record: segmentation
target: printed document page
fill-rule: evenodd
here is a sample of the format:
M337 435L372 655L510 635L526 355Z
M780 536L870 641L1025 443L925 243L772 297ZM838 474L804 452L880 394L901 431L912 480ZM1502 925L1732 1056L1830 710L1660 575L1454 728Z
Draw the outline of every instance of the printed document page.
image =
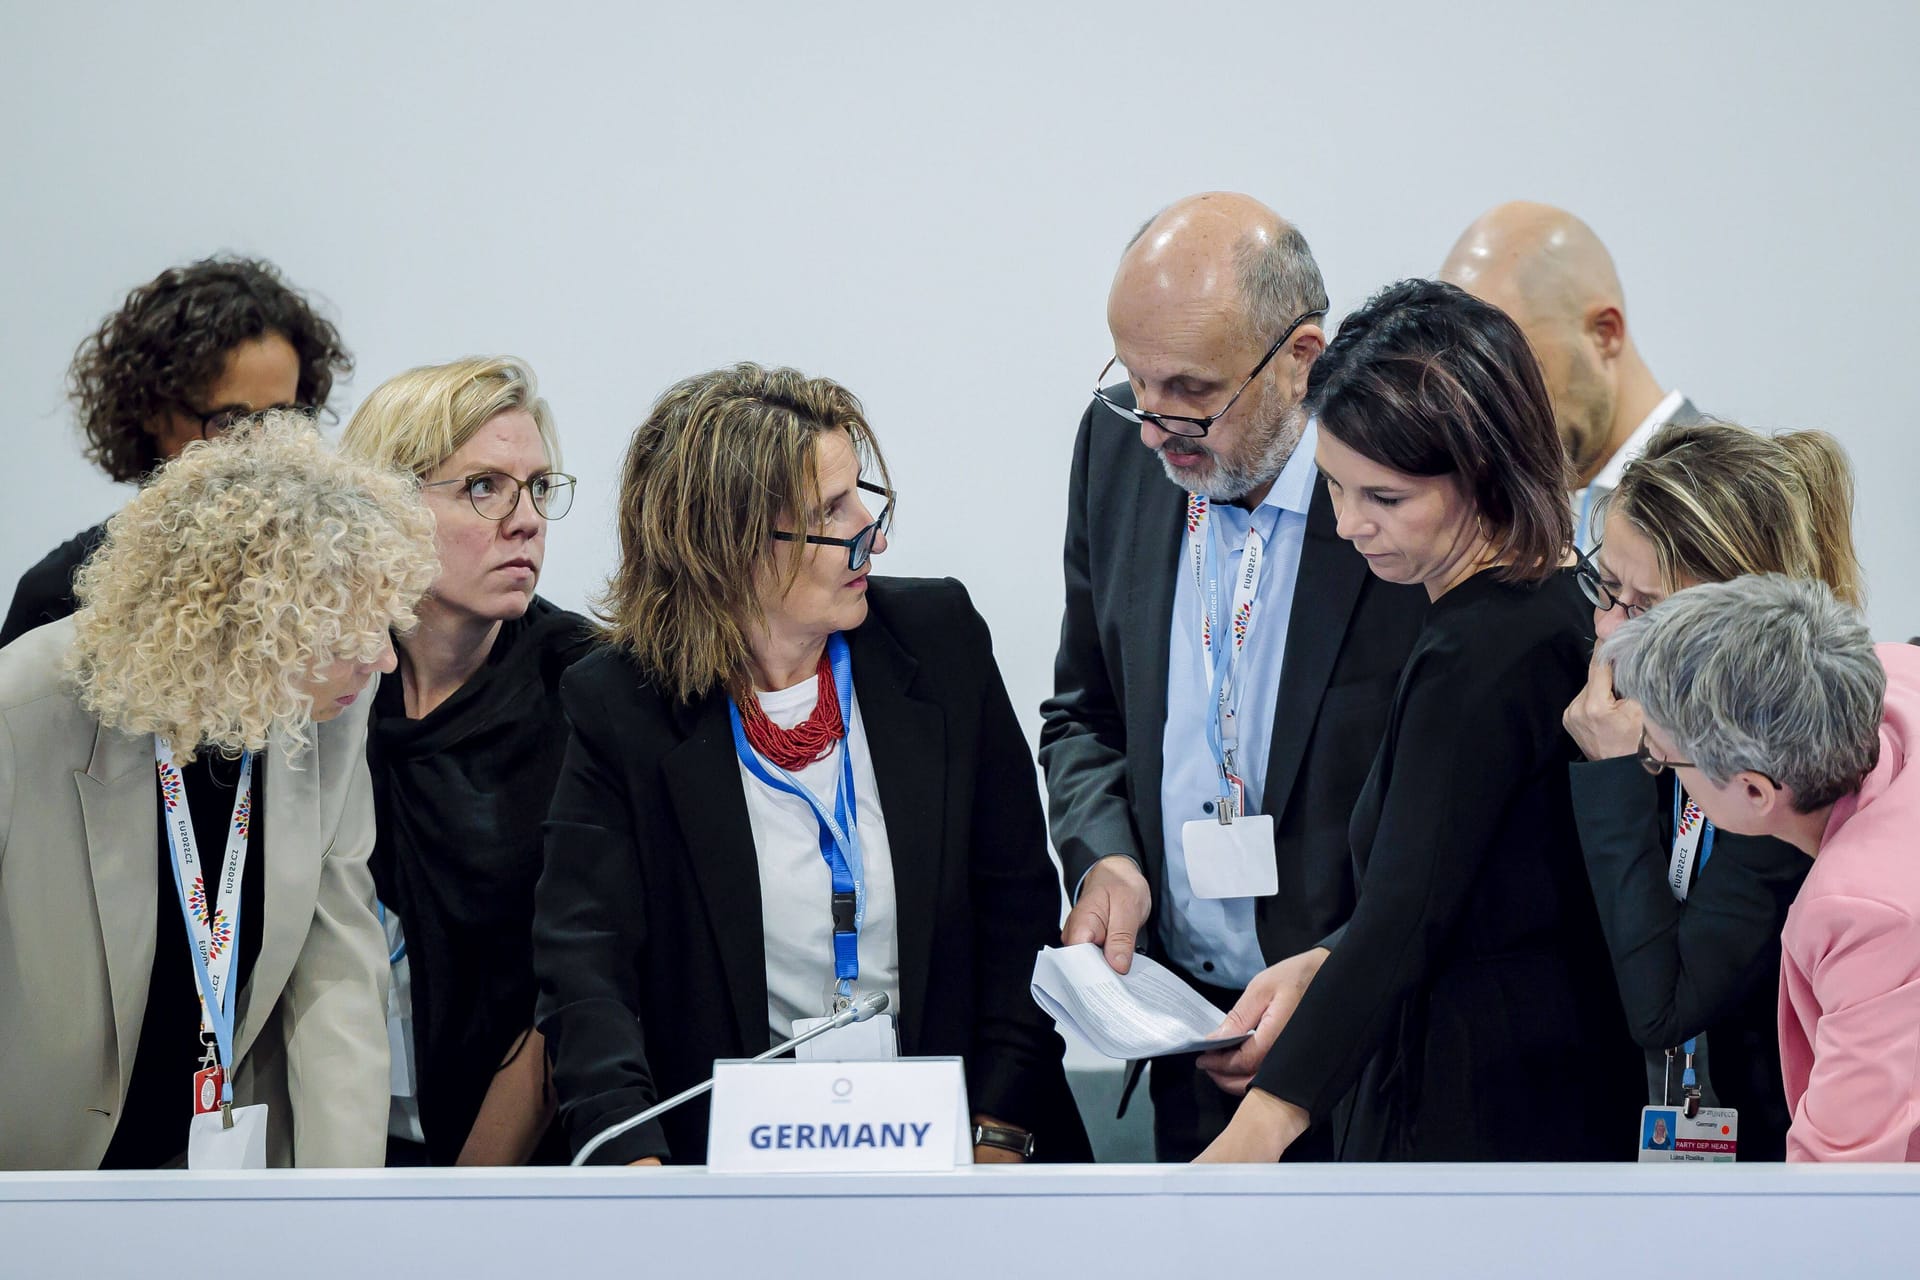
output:
M1131 1060L1228 1047L1247 1039L1247 1035L1212 1036L1226 1016L1164 966L1137 952L1126 976L1112 971L1099 947L1088 943L1041 950L1036 957L1031 988L1036 1003L1059 1023L1108 1058Z

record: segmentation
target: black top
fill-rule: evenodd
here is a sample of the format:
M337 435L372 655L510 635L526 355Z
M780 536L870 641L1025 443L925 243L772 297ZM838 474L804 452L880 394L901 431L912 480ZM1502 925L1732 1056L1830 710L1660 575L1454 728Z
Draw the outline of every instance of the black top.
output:
M1584 684L1591 645L1591 612L1568 569L1535 588L1503 584L1489 570L1456 587L1434 604L1396 692L1385 738L1353 815L1350 833L1360 891L1351 921L1265 1061L1254 1084L1309 1111L1315 1124L1333 1123L1342 1159L1551 1160L1629 1158L1635 1150L1633 1124L1643 1089L1642 1060L1627 1034L1581 860L1566 778L1573 747L1561 728L1562 710ZM1349 1113L1336 1121L1335 1104L1357 1083Z
M1171 622L1187 498L1140 441L1138 429L1095 400L1081 421L1073 455L1064 555L1065 602L1052 696L1041 707L1040 759L1046 775L1051 828L1070 887L1101 857L1123 853L1139 861L1159 904L1165 902L1161 783ZM1355 895L1346 827L1382 736L1396 683L1429 606L1424 590L1377 580L1359 554L1339 536L1324 478L1314 485L1300 556L1264 785L1262 810L1273 815L1279 892L1256 900L1256 927L1265 958L1275 962L1317 944L1349 916ZM1158 909L1148 918L1143 946L1157 952Z
M1707 865L1697 862L1686 902L1675 899L1668 885L1676 779L1649 776L1631 756L1572 765L1571 785L1580 841L1632 1034L1648 1057L1648 1097L1655 1102L1678 1100L1681 1062L1676 1055L1669 1080L1665 1050L1697 1035L1706 1104L1738 1108L1741 1160L1782 1160L1791 1117L1784 1098L1778 1036L1780 938L1789 908L1812 864L1803 852L1781 840L1716 832Z
M0 648L41 625L72 615L78 607L73 595L73 577L83 562L105 540L105 522L83 531L54 549L22 575L0 632Z
M420 720L406 717L401 679L382 680L370 712L369 761L375 795L377 836L371 863L382 901L399 914L405 931L410 966L420 1117L429 1156L435 1163L452 1164L464 1144L497 1069L533 1023L535 992L531 948L534 891L542 859L542 825L567 740L558 695L561 676L593 643L588 621L536 597L523 617L503 622L484 666L448 699ZM562 1154L557 1138L544 1155Z
M201 1067L198 992L190 941L176 884L165 811L156 774L154 792L159 818L155 944L146 1010L121 1116L102 1162L102 1169L144 1169L161 1167L185 1156L193 1107L192 1075ZM216 896L242 764L207 751L180 769L209 898ZM256 755L252 775L252 815L248 837L248 855L240 887L240 928L232 1008L240 1008L263 938L265 785L265 757Z
M540 1027L547 1040L565 1135L576 1152L602 1129L711 1076L714 1059L752 1056L771 1044L758 859L723 693L688 704L661 696L624 651L603 650L578 663L563 680L562 701L573 731L551 812L534 926ZM1049 858L1032 760L992 655L989 631L957 582L869 578L869 617L848 636L854 684L883 810L895 882L900 998L895 1023L902 1054L962 1056L971 1108L1034 1132L1039 1160L1085 1161L1091 1154L1060 1062L1065 1046L1029 995L1034 953L1058 939L1059 877ZM627 1162L650 1155L699 1164L706 1155L708 1105L702 1097L601 1147L595 1162Z

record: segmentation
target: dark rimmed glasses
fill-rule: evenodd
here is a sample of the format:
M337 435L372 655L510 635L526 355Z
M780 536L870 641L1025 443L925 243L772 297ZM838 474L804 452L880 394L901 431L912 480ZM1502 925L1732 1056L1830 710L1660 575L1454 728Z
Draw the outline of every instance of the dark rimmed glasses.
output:
M498 523L510 517L517 508L522 491L526 492L536 512L544 519L557 520L565 516L571 508L576 484L575 476L557 472L543 472L523 481L501 472L489 471L454 479L420 484L422 490L459 485L478 515Z
M877 537L890 531L895 493L891 490L865 481L857 481L857 487L861 490L883 496L885 502L878 517L850 538L776 531L771 535L775 540L844 547L848 550L848 571L857 571L865 565L871 557L873 545Z
M1596 609L1606 612L1620 607L1628 619L1639 617L1650 606L1642 604L1630 604L1621 600L1603 578L1596 563L1589 555L1576 549L1576 576L1583 594ZM1601 547L1596 544L1593 554L1597 555Z
M300 413L310 418L316 416L313 407L289 402L254 409L238 406L231 406L209 411L203 411L183 402L178 407L198 423L200 436L204 441L216 438L243 420L268 412L289 411Z
M1643 729L1638 747L1634 758L1649 775L1658 776L1668 769L1677 770L1681 768L1698 768L1695 762L1662 760L1652 754L1651 746Z
M1103 386L1120 358L1117 354L1108 361L1097 378L1093 394L1104 406L1134 424L1149 423L1170 434L1192 438L1205 437L1212 426L1227 414L1245 391L1271 361L1302 324L1317 316L1324 317L1326 308L1317 308L1299 315L1274 342L1225 405L1215 413L1202 417L1162 413L1127 405L1108 395Z

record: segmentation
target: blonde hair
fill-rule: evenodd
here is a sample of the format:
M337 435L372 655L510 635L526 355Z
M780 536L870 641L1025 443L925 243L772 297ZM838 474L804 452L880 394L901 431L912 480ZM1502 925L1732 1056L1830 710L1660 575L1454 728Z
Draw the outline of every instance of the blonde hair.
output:
M533 417L544 447L549 469L561 467L560 449L551 409L538 394L536 378L525 362L509 356L471 358L411 369L384 382L358 407L341 438L341 451L381 466L401 469L423 478L450 458L489 421L503 412L520 408Z
M1850 530L1854 486L1847 456L1833 436L1814 430L1768 436L1725 421L1670 425L1654 435L1645 454L1626 467L1620 485L1603 499L1602 513L1617 513L1652 543L1665 586L1672 591L1683 578L1702 583L1723 582L1749 574L1770 573L1825 582L1842 602L1859 608L1865 589Z
M606 638L632 653L657 686L672 697L691 702L719 686L736 698L750 697L748 633L762 616L754 583L776 533L786 520L803 522L819 498L817 443L823 432L844 430L862 463L877 466L884 481L886 466L858 399L835 381L743 363L685 379L664 393L631 439L618 503L621 562L596 604ZM784 559L785 584L795 580L808 547L795 541Z
M333 453L304 413L272 410L208 443L196 442L170 463L107 525L105 542L76 575L75 638L67 661L84 708L110 728L164 738L184 760L208 746L228 756L264 749L277 730L299 751L309 740L314 675L333 662L378 660L390 629L413 626L413 605L438 574L431 519L411 478Z

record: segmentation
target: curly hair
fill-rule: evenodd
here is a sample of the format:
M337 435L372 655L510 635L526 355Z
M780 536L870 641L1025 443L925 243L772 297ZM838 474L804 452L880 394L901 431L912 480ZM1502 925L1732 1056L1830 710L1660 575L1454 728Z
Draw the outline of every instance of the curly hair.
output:
M748 633L761 616L754 576L783 521L802 520L819 497L816 444L822 432L844 430L861 461L888 472L858 398L837 382L746 362L685 379L665 392L631 439L618 504L621 563L596 603L605 638L631 653L660 689L688 703L719 687L735 698L751 698ZM797 576L807 548L795 541L782 567L787 585Z
M247 342L277 333L288 341L299 357L298 404L323 410L337 378L350 375L354 364L335 327L267 261L218 255L170 270L131 292L120 309L79 345L69 372L68 389L87 442L86 456L119 482L144 480L160 462L155 439L148 429L160 414L197 403L221 374L230 351Z
M68 660L83 706L109 728L164 738L184 761L206 747L228 756L265 748L274 734L284 734L297 752L309 739L314 675L335 661L375 662L388 644L388 630L412 627L414 605L438 575L431 518L411 477L340 456L327 447L305 413L265 412L211 442L196 442L169 464L107 525L105 541L76 577L75 639Z

